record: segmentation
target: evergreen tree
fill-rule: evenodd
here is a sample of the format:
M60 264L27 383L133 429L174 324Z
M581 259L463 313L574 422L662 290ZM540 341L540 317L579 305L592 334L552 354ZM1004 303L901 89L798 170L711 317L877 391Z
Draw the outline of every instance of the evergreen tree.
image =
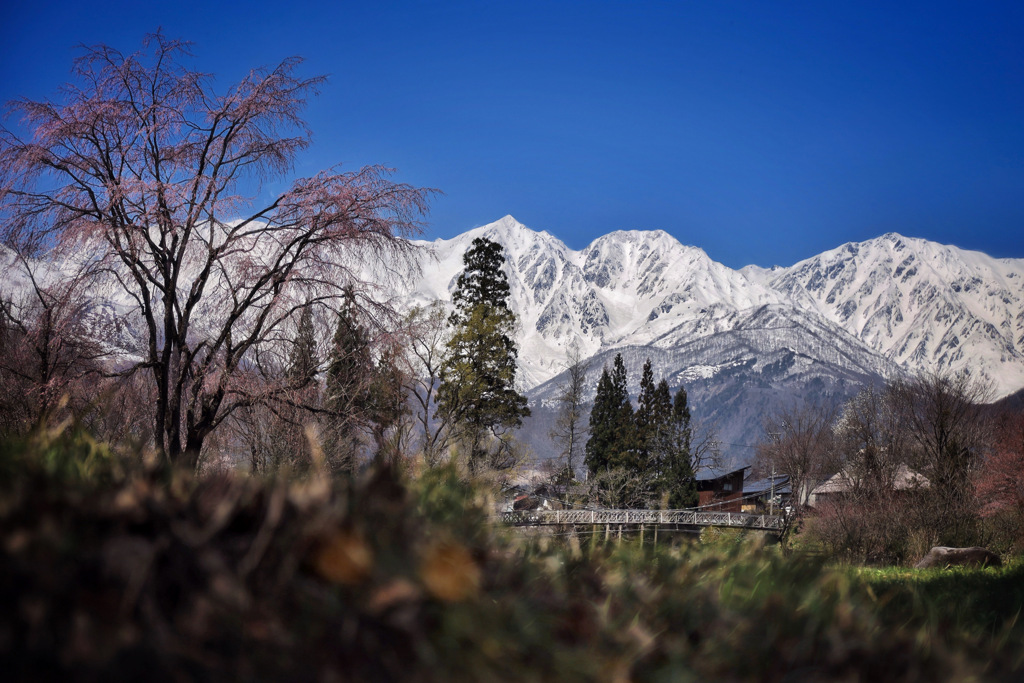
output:
M586 463L590 473L594 475L619 468L636 471L634 440L635 431L633 409L628 395L626 371L620 354L616 354L611 373L606 366L602 371L589 420L590 436L586 445Z
M616 444L615 421L617 417L618 406L613 397L613 390L610 373L605 365L598 382L594 401L589 418L589 431L590 435L585 447L585 462L591 476L611 469L611 454Z
M359 320L358 311L353 296L350 292L339 314L328 365L325 392L325 406L329 412L327 423L327 448L332 467L344 469L353 466L358 446L358 427L364 423L370 404L370 387L373 375L373 367L368 336L365 329Z
M613 362L611 378L614 399L617 405L617 409L614 423L618 438L617 447L611 462L613 467L623 467L636 471L639 465L636 456L636 433L633 407L629 397L627 374L621 354L617 354Z
M487 436L500 437L504 431L521 426L522 418L530 414L525 397L515 390L515 378L518 350L513 338L516 319L508 305L509 285L503 269L504 259L502 246L486 238L477 238L463 256L464 270L459 276L453 298L456 307L448 320L453 333L446 346L446 357L441 369L441 383L437 396L438 416L457 426L470 451L470 467L477 468L488 458Z
M664 468L665 483L663 489L668 495L668 507L674 509L686 508L695 506L698 500L693 462L691 418L685 388L680 386L676 393L672 407L667 456ZM665 392L668 388L666 383Z
M312 383L316 376L319 366L319 360L316 349L316 338L312 318L311 306L307 304L302 310L296 334L290 354L286 376L296 388L303 388Z
M507 312L511 314L508 304L510 288L503 266L505 262L504 250L500 244L485 237L479 237L473 241L463 257L464 268L457 279L456 288L453 294L453 303L456 307L449 320L456 326L465 323L474 309L482 305L489 309L489 315L500 316ZM510 329L514 328L514 315L512 315Z
M668 474L671 461L672 421L672 397L666 380L662 379L652 391L649 409L650 413L647 442L647 455L645 473L650 492L651 505L666 505L666 492L668 488Z
M648 357L643 367L637 409L635 415L635 455L638 468L642 474L647 475L654 465L651 459L656 459L659 434L662 430L662 426L658 423L660 417L657 413L655 402L655 387L651 362Z

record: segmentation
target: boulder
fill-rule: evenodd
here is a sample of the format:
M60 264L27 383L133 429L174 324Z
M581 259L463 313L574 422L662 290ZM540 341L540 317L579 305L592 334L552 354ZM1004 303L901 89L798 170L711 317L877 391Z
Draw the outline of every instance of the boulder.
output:
M958 548L937 546L932 548L914 567L919 569L940 567L959 566L975 567L996 566L1001 566L1001 560L999 556L991 551L981 547Z

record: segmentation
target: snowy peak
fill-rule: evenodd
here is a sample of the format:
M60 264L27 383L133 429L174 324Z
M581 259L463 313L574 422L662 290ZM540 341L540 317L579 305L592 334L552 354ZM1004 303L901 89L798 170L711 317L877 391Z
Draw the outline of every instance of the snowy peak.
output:
M1017 259L994 259L984 254L892 233L860 243L849 243L771 274L761 281L790 297L795 304L812 308L913 372L941 369L974 372L993 382L997 396L1009 393L1024 385L1024 261Z
M649 294L655 283L663 274L671 262L687 258L687 250L692 250L704 255L701 250L683 245L663 231L617 231L597 239L584 249L581 255L583 269L587 281L600 288L628 287L631 283L640 295Z
M647 232L615 232L598 239L583 251L583 268L587 282L593 285L612 313L613 325L617 337L625 343L643 344L653 342L678 323L707 315L709 309L720 308L735 310L781 301L780 297L765 287L714 261L700 248L684 245L663 231Z
M519 316L521 361L526 389L549 379L560 371L570 344L577 344L585 355L625 346L676 348L704 336L721 334L734 328L750 311L765 306L789 308L820 318L827 328L849 334L882 358L912 372L936 369L975 372L993 383L997 397L1024 387L1024 259L994 259L984 254L891 233L863 242L845 244L787 268L748 266L738 272L712 260L702 249L684 245L664 231L616 231L603 236L576 252L548 233L535 231L508 215L449 240L431 242L432 260L424 262L424 281L416 286L416 297L448 299L462 265L461 256L474 238L484 236L504 245L513 305Z
M557 250L567 250L566 246L559 240L544 231L536 231L528 227L509 214L496 221L467 231L449 240L437 240L432 244L436 246L447 245L468 246L473 240L483 237L501 244L505 247L507 254L517 256L539 244L547 245Z
M546 231L535 231L508 215L450 239L418 242L420 275L399 292L379 278L382 295L402 297L411 306L451 300L464 254L476 237L487 237L505 246L512 307L517 313L522 388L535 388L561 372L571 345L587 357L621 348L655 349L673 358L687 358L680 350L701 348L703 373L735 366L740 356L712 358L747 344L749 349L782 349L838 367L860 368L883 374L898 366L903 371L967 371L993 383L993 399L1024 388L1024 259L994 259L984 254L891 233L863 242L850 242L786 268L747 266L738 272L714 261L700 248L684 245L664 231L618 231L602 236L577 252ZM96 291L96 317L113 323L128 304L113 293ZM3 293L27 287L16 268L3 268ZM114 343L127 354L140 343L126 327ZM846 349L843 362L833 358L832 349ZM0 269L11 260L0 247ZM755 345L751 334L767 335ZM51 277L61 277L55 266Z

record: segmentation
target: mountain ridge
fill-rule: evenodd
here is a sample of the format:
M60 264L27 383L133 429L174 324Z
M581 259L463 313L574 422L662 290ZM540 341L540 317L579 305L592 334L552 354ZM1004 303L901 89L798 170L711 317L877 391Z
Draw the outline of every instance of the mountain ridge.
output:
M928 370L973 371L994 384L994 399L1024 388L1024 259L996 259L983 254L891 232L864 242L850 242L787 267L748 266L736 271L713 260L699 247L685 245L665 231L617 231L600 236L582 249L574 251L548 232L533 231L510 215L447 240L423 243L444 254L438 263L441 279L451 283L461 268L461 251L476 236L486 236L506 246L513 307L519 316L524 388L531 390L555 376L570 343L576 342L585 357L618 346L676 347L700 336L724 332L742 311L765 305L789 306L838 326L883 358L912 373ZM426 262L422 281L435 284L412 288L412 298L425 299L428 291L443 296L436 271Z

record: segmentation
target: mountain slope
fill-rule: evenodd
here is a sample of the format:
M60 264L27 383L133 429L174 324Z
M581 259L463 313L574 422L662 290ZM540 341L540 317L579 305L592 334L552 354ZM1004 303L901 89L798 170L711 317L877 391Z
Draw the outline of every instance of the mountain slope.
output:
M418 301L447 299L461 266L461 255L475 237L485 236L506 246L513 307L519 317L521 384L534 406L535 417L521 435L540 453L550 451L547 432L568 349L574 343L589 361L591 393L602 367L621 351L634 384L647 357L672 388L686 386L696 415L717 425L727 462L747 463L762 432L761 420L774 406L798 398L812 402L843 401L867 384L928 370L970 372L993 384L993 399L1024 388L1024 260L996 260L982 254L890 234L866 242L848 244L787 268L762 269L752 265L738 272L713 261L699 248L683 245L665 232L618 231L603 236L576 252L546 232L535 232L508 216L449 240L430 242L434 258L423 261L423 281L412 285L412 297Z
M697 415L704 423L713 425L721 441L725 464L746 464L753 453L751 449L763 432L763 418L775 407L799 398L812 403L836 403L846 400L866 384L903 374L900 368L833 323L785 305L768 305L747 309L718 331L696 336L674 346L628 346L605 350L589 359L587 400L592 400L602 366L610 366L615 355L621 352L630 382L630 393L637 396L643 363L650 358L658 381L664 377L674 391L684 385ZM556 410L556 398L564 379L564 372L530 391L528 395L543 416ZM546 429L531 429L526 432L546 434ZM544 447L543 441L532 444L536 450Z
M818 317L858 338L871 351L910 372L970 370L992 383L994 398L1024 388L1024 259L993 259L983 254L891 234L861 243L851 243L786 268L733 270L710 259L700 248L683 245L663 231L618 231L602 236L578 253L546 232L534 232L510 216L452 239L428 243L436 258L423 261L424 279L411 289L416 300L446 299L461 267L461 255L475 236L486 236L506 246L513 307L519 316L524 388L535 388L559 372L571 343L578 344L584 357L621 346L653 346L670 349L702 337L734 329L750 310L763 306L779 306L801 311L809 319Z
M997 398L1024 387L1024 259L994 259L986 255L891 233L866 242L846 244L788 268L754 274L752 279L788 296L795 306L816 311L912 372L935 370L969 371L991 381Z
M784 303L784 297L709 258L700 248L684 246L665 232L618 231L599 238L581 252L573 251L546 232L534 232L508 215L500 220L450 239L421 244L428 250L422 261L422 281L413 283L407 296L419 305L437 299L448 300L462 266L461 257L474 238L487 237L505 246L512 305L520 321L520 360L523 388L536 387L562 370L569 346L576 343L584 357L615 346L658 344L671 347L676 340L663 338L688 320L707 320L709 310L722 317L756 305Z

